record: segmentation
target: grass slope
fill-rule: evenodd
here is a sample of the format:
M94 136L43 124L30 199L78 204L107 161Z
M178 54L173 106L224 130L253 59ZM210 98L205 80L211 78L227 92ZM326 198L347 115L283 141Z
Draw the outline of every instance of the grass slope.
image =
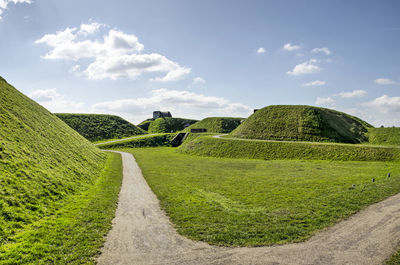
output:
M196 138L192 141L185 141L178 149L179 152L193 155L219 157L238 158L263 159L265 160L282 159L320 160L362 161L400 161L400 148L394 147L385 147L362 145L348 144L326 143L293 142L285 141L275 141L255 140L239 139L231 138L227 139L221 138L214 138L205 136Z
M171 140L177 135L173 133L161 133L163 134L150 135L140 136L136 138L132 139L121 139L121 141L113 142L107 143L109 142L99 143L96 146L102 149L128 148L150 147L163 146L171 146Z
M60 202L59 209L54 214L41 219L31 224L22 231L16 234L10 238L8 243L0 246L0 265L31 264L96 264L95 258L100 254L99 250L102 246L105 240L106 235L111 228L111 222L115 214L118 199L118 195L122 180L122 162L120 154L110 155L106 165L100 176L91 183L86 184L83 192L70 196L65 200Z
M393 127L391 128L369 128L368 131L367 136L369 140L369 143L373 144L382 145L400 145L400 128L398 127Z
M147 119L143 121L139 124L137 126L142 129L146 131L148 131L149 126L153 120L154 119Z
M191 125L192 124L198 121L196 120L187 119L179 118L172 118L169 117L165 118L159 118L153 121L149 124L148 131L150 133L170 133L180 131L184 129L187 124Z
M72 128L83 136L87 139L91 141L98 141L106 139L110 139L119 138L144 134L148 133L143 130L123 119L117 116L112 115L96 114L78 114L59 113L54 114L61 119L66 123Z
M253 139L285 140L298 141L338 142L349 143L358 143L367 141L365 134L371 125L357 118L344 113L328 109L309 106L295 105L272 105L259 110L252 115L247 119L237 128L232 132L232 136Z
M317 231L334 224L375 202L379 201L400 191L400 164L396 162L377 162L307 161L279 160L271 161L201 157L190 156L176 153L173 148L141 148L124 150L133 153L140 166L147 181L160 200L161 206L167 213L179 233L193 239L205 241L212 244L231 246L259 246L301 241L307 239ZM389 171L393 176L389 178L385 177ZM375 182L370 181L375 177Z
M214 133L229 133L231 132L240 125L242 120L244 120L244 118L240 118L220 117L210 117L202 120L193 124L185 129L184 131L189 132L190 132L190 129L203 128L207 129L207 132Z
M31 225L54 215L59 211L63 201L86 190L91 185L101 176L108 155L103 153L58 118L8 84L4 79L0 79L0 241L1 255L7 255L8 245L18 243L18 235L24 231L29 231Z

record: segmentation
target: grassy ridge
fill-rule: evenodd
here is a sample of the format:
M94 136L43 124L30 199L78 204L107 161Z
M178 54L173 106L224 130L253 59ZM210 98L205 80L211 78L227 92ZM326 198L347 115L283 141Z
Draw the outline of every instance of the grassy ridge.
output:
M41 219L29 225L25 229L9 238L7 243L0 245L0 265L10 264L95 264L95 257L99 254L99 250L105 241L105 237L111 228L111 222L115 214L122 177L122 162L120 154L109 154L106 166L98 177L91 183L84 183L83 192L75 194L62 201L58 202L58 210L54 214Z
M176 153L173 148L141 148L124 150L133 153L140 166L147 181L160 200L162 208L166 211L179 233L193 239L205 241L212 244L231 246L259 246L302 241L308 238L317 231L340 221L372 203L379 201L400 191L400 164L396 162L310 161L277 160L271 161L201 157L190 156ZM392 174L391 178L385 177L388 172ZM375 182L370 181L375 177Z
M382 145L400 145L400 128L398 127L393 127L391 128L369 128L368 131L367 136L369 140L369 143L373 144Z
M15 235L26 229L29 225L54 215L59 209L61 201L81 192L101 175L107 156L54 115L18 91L3 80L0 80L0 247L5 249Z
M137 126L142 129L146 131L148 131L148 129L150 125L153 120L154 119L147 119L143 121L139 124Z
M200 137L194 140L186 142L178 148L178 152L203 156L238 158L265 159L263 160L286 159L317 160L362 161L400 161L400 148L392 147L377 147L362 145L323 143L290 142L274 141L249 140L235 139L229 139L205 137Z
M165 133L161 134L144 136L132 139L129 139L111 143L106 143L108 142L96 144L98 148L104 149L127 148L149 147L164 146L170 146L170 141L174 138L176 134L172 133Z
M112 115L96 114L77 114L57 113L55 115L68 124L68 125L87 139L91 141L98 141L106 139L110 139L119 138L144 134L148 133L143 130L123 119L117 116Z
M212 136L219 135L215 133L211 133L205 132L207 133L188 133L186 137L184 142L186 143L194 140L200 137L208 136Z
M229 133L231 132L240 125L242 120L245 118L218 117L209 117L195 123L188 127L184 130L186 132L190 132L190 129L201 128L203 128L207 129L207 132L214 133Z
M247 119L237 128L231 134L236 137L253 139L284 140L298 141L331 142L358 143L367 141L365 134L371 125L357 118L344 113L328 109L309 106L293 105L278 105L274 106L269 106L259 110L252 115Z
M187 119L179 118L172 118L168 117L166 118L159 118L153 121L149 124L148 131L150 133L170 133L180 131L184 129L186 124L192 124L198 121L196 120Z

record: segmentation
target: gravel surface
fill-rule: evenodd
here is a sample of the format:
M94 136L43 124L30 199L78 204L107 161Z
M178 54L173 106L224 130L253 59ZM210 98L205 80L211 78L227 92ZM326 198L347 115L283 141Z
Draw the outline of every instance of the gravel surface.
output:
M121 264L199 264L325 264L381 264L396 251L400 243L400 194L396 195L369 207L348 219L336 225L318 233L306 242L269 247L245 248L232 248L211 246L205 243L192 241L177 234L167 216L160 209L158 200L149 187L143 177L140 169L131 154L121 152L123 160L123 182L119 197L119 202L112 228L107 237L106 243L98 260L98 264L112 265Z

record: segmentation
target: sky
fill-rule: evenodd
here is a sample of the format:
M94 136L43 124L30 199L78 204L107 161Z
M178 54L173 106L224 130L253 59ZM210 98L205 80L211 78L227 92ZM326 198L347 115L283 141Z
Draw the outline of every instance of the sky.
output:
M319 106L339 110L359 117L375 126L400 126L400 1L350 0L296 0L290 1L246 0L148 0L144 1L128 0L107 1L79 0L58 1L50 0L0 0L0 75L16 88L53 112L80 113L101 113L118 115L136 124L151 116L154 110L170 111L174 117L201 119L207 117L248 117L255 110L269 105L288 104Z

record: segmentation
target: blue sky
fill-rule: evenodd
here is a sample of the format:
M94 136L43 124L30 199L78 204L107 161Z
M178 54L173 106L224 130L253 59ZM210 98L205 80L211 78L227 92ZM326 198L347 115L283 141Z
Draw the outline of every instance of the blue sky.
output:
M199 119L210 116L232 116L247 117L254 109L274 104L298 104L328 107L356 115L376 126L400 126L400 1L298 1L234 1L214 0L104 1L0 0L0 75L17 88L53 112L107 113L119 115L135 123L151 116L153 110L171 111L174 116Z

